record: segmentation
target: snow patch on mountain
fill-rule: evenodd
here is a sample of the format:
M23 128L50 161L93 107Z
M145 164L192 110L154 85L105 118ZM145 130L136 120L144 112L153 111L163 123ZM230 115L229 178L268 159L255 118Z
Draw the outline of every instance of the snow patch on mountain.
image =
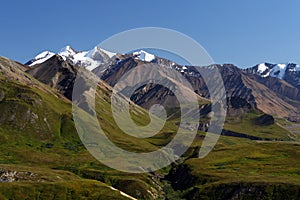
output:
M101 48L101 52L102 51L111 58L117 54L113 52L111 52Z
M267 77L269 76L278 78L283 79L286 73L287 69L287 68L289 64L274 64L262 63L258 65L257 64L257 68L256 73L260 75L262 77Z
M95 47L91 50L86 53L85 57L88 57L98 60L102 59L103 56L109 56L107 57L111 58L117 54L115 53L113 53L100 48L96 46L97 47Z
M290 68L289 71L292 72L299 72L300 70L300 65L297 64L294 68Z
M262 77L267 77L271 74L270 73L268 65L267 67L265 63L262 63L258 65L257 74L258 72L261 76Z
M286 71L287 65L285 64L278 64L274 66L270 71L270 76L275 77L282 79L283 79L284 76Z
M33 59L28 62L28 65L31 66L42 63L49 59L50 58L56 54L54 53L49 51L45 51L39 54Z
M266 63L262 63L258 65L257 73L258 71L258 73L262 73L266 71L268 68L265 64Z
M133 55L136 56L135 58L142 61L150 62L154 60L155 59L155 55L149 53L143 50L139 50L141 51L134 52Z
M68 59L76 65L83 67L91 71L97 67L101 64L106 62L111 58L117 54L113 53L100 48L97 46L92 49L93 50L87 51L83 51L77 52L69 46L64 47L59 53L65 60Z

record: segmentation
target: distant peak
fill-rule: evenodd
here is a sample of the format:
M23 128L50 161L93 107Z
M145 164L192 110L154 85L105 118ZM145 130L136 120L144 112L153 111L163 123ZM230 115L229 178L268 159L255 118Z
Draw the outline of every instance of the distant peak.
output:
M112 52L111 52L101 48L99 46L95 46L93 49L87 52L86 56L91 57L91 58L95 56L95 55L100 53L100 54L104 53L106 55L110 58L111 58L117 54Z
M74 49L69 45L66 46L61 49L61 51L68 51L73 50L74 52Z
M43 51L43 52L37 55L37 56L26 63L25 64L29 66L31 66L42 63L49 59L50 58L55 55L55 53L48 51Z
M41 53L36 56L35 59L39 59L44 58L48 56L53 56L54 54L54 53L49 51L45 51Z
M138 51L134 52L133 51L133 55L137 57L134 57L139 60L144 61L150 62L155 59L155 55L154 55L143 50Z
M258 73L262 73L266 71L268 69L268 65L267 67L266 63L260 63L262 64L258 64L258 68L257 71Z
M296 64L292 63L282 63L274 64L266 63L262 63L255 66L257 67L252 69L254 69L253 73L256 73L262 77L267 77L269 76L278 78L282 79L284 78L287 71L292 72L300 71L300 66Z
M77 53L71 46L68 45L64 47L58 52L59 55L64 56L71 56Z

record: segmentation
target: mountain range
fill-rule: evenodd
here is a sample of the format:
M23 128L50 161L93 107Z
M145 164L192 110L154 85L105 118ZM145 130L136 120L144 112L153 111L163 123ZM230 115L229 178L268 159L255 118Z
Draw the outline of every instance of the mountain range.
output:
M296 64L274 64L264 63L243 69L231 64L216 64L201 67L209 72L216 68L220 73L225 87L227 114L219 141L210 153L205 158L199 159L199 151L213 117L210 95L203 76L197 69L198 66L185 66L142 50L126 54L113 53L97 47L89 51L77 51L68 45L56 54L46 50L24 64L0 56L0 142L0 199L51 199L203 199L300 199L300 189L299 161L300 145L299 119L300 103L299 85L300 67ZM172 91L156 82L146 83L136 88L129 99L123 98L122 101L128 101L130 114L136 124L147 125L150 120L148 110L154 104L161 104L166 108L167 120L162 130L152 137L146 138L137 138L126 134L118 127L112 115L111 106L113 87L120 83L123 75L136 68L134 75L128 77L127 82L120 85L124 93L133 88L134 83L141 80L146 71L138 69L145 64L153 65L145 75L159 72L170 88L183 88L179 78L182 74L193 88L184 88L183 97L187 99L195 95L199 101L200 119L199 127L189 126L184 128L188 131L194 130L198 131L193 143L180 159L165 168L152 172L137 174L121 172L106 166L92 157L84 145L94 146L101 145L93 141L83 145L77 132L72 114L72 103L84 109L85 123L90 124L90 115L94 114L86 102L90 93L86 85L82 84L83 95L73 103L73 89L77 74L83 69L86 76L98 76L101 80L97 83L95 111L102 128L111 141L121 148L135 152L152 152L170 143L179 127L181 111L178 100ZM118 161L125 164L126 157Z
M298 117L300 109L300 66L292 63L286 64L276 64L262 63L249 68L243 69L237 67L231 64L215 65L222 76L226 91L226 95L230 103L229 107L236 105L232 100L238 98L251 106L275 117L286 118L295 121L299 121ZM98 75L105 81L112 86L116 84L123 74L124 74L134 67L147 63L154 63L162 66L162 70L167 67L170 70L175 70L183 74L189 81L198 95L209 100L209 93L204 80L199 72L192 66L183 66L169 60L154 55L143 50L124 55L116 53L109 52L98 47L96 47L89 51L76 51L69 46L67 46L55 55L62 57L68 63L79 66L84 67ZM168 92L155 88L159 86L146 85L141 93L137 91L131 99L143 107L147 108L153 103L157 101L152 98L150 103L148 97L152 97L155 92L160 99L173 99ZM39 65L51 65L49 59L56 54L46 51L38 55L33 59L25 64L33 68L39 68ZM28 72L38 79L42 79L32 69ZM166 106L171 104L161 102ZM167 95L169 98L160 98ZM213 66L206 66L207 69Z

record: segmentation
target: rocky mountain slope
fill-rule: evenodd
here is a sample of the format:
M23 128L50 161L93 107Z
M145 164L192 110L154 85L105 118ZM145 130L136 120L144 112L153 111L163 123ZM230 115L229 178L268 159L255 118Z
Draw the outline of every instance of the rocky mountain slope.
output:
M57 55L55 55L50 58L44 62L40 64L38 64L26 71L28 73L39 80L52 88L54 88L60 93L67 97L68 99L72 99L72 94L74 82L76 77L77 69L76 67L72 65L65 61L62 56Z
M250 106L255 109L259 109L266 113L274 115L278 117L287 117L294 118L298 115L300 107L300 102L299 89L290 84L284 80L273 77L263 77L249 72L249 70L243 70L233 65L226 64L228 65L219 65L204 67L204 69L208 69L211 67L217 67L222 76L230 109L235 107L241 112ZM209 93L204 80L200 73L192 66L181 66L168 60L157 57L150 61L161 66L162 70L169 71L176 71L184 75L189 81L193 87L194 91L200 96L209 100ZM103 74L103 67L98 67L102 70L95 69L92 71L102 77L101 78L112 86L114 86L122 76L125 73L140 65L145 63L133 55L131 56L114 58L118 60L116 62L111 61L109 65L105 67L106 70ZM132 98L137 103L142 106L147 107L148 97L151 97L152 103L157 102L162 103L158 98L168 96L168 98L161 98L164 99L170 99L170 95L167 90L162 90L160 86L148 85L136 92ZM249 106L241 108L236 107L236 105L241 104ZM157 100L156 101L152 98L154 93L157 93ZM227 113L235 113L234 109ZM148 90L150 94L146 94ZM238 99L239 102L234 101Z
M258 109L268 114L274 115L281 118L284 117L296 121L300 120L298 117L300 109L300 92L299 88L300 82L300 69L299 65L293 64L275 64L263 63L250 68L242 70L235 66L231 65L214 65L218 68L223 79L227 97L228 107L230 110L229 114L242 113L250 109ZM130 54L122 55L108 52L98 47L90 51L82 52L76 52L71 47L67 46L58 53L66 62L92 70L96 74L107 83L113 86L118 82L125 73L137 68L142 65L152 63L159 66L169 80L168 76L177 72L183 75L192 85L194 92L205 100L209 98L209 93L203 78L194 66L182 66L169 60L154 55L142 50ZM166 88L156 84L151 84L138 88L131 97L134 102L143 107L148 109L151 105L158 103L167 106L173 105L175 107L179 105L174 94ZM53 65L47 60L54 55L53 53L45 52L35 58L26 64L30 66L39 65L42 60L45 65ZM136 77L141 77L142 72L137 72L136 76L131 78L131 82L135 81ZM29 73L35 73L37 78L36 72L32 68ZM38 80L44 80L41 76ZM213 66L209 66L205 69L208 69ZM43 69L40 71L47 71Z

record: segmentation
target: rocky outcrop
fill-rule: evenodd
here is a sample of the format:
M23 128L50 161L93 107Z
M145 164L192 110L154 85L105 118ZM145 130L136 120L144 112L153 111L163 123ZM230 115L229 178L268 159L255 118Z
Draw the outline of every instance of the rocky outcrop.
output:
M262 140L262 138L246 134L242 133L234 132L235 131L225 130L223 129L221 133L221 135L228 136L243 138L249 139L252 140ZM269 139L264 139L267 140Z
M273 116L266 114L264 114L254 120L254 123L257 125L262 125L264 126L274 124L275 120Z
M34 173L27 171L13 171L1 168L0 169L0 183L3 182L7 182L24 181L37 181L38 177L38 175Z

